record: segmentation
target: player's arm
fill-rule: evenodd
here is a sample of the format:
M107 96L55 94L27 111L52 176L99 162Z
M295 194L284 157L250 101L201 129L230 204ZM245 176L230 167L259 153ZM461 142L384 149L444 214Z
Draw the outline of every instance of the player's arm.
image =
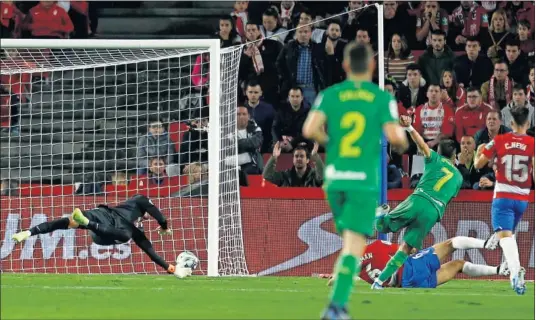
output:
M482 144L478 147L476 157L474 164L475 169L480 169L487 165L492 156L495 152L495 138L486 145Z
M169 264L161 257L156 253L151 243L147 238L143 232L135 228L134 228L133 232L132 239L136 244L140 248L151 258L151 260L164 269L169 273L173 273L175 268L174 266Z
M397 153L402 154L406 151L409 145L405 134L403 129L401 128L399 124L392 122L383 125L383 130L387 140L388 140L392 147Z
M137 197L136 195L136 201L139 207L153 217L158 223L163 230L167 230L168 226L167 221L165 217L161 212L147 197L142 195L138 195Z
M302 131L304 137L308 139L312 139L321 145L325 145L328 141L328 137L325 131L325 126L326 118L325 114L321 111L317 110L311 110L309 113L307 118L303 126Z
M393 148L397 153L402 154L406 151L409 145L407 140L406 135L401 127L398 122L398 105L394 99L390 95L386 95L388 100L379 102L380 107L379 120L386 138Z
M417 146L421 151L426 158L430 158L431 154L431 151L429 147L422 137L411 125L411 117L407 116L401 116L400 118L400 122L402 126L406 128L406 130L410 135L410 136Z

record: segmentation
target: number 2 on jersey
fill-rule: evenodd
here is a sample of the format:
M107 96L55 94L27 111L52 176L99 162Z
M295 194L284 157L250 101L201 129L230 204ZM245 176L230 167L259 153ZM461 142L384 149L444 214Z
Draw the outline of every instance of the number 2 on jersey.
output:
M449 170L446 168L442 168L441 170L445 175L437 181L433 188L434 191L439 192L444 185L454 176L454 173Z
M341 119L340 125L342 129L351 129L348 133L342 137L339 150L341 157L350 158L348 157L356 158L361 155L361 148L355 144L362 136L364 132L365 128L366 120L364 116L359 112L346 112Z

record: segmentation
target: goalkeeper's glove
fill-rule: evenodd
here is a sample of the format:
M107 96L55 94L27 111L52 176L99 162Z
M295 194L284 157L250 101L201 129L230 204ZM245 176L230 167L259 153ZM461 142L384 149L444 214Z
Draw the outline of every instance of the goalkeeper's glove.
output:
M161 236L166 235L171 235L172 233L171 227L170 229L169 227L166 229L159 228L158 231L158 232Z
M170 264L167 270L168 273L170 274L174 274L176 269L176 267L175 266Z

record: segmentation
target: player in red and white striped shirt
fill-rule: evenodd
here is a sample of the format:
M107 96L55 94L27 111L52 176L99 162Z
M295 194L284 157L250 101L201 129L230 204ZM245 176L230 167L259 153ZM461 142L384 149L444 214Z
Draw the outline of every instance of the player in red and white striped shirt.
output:
M513 132L497 136L484 147L480 146L477 152L477 160L473 167L479 169L485 166L495 155L497 165L495 191L492 206L492 225L503 251L509 269L512 288L521 296L526 290L524 278L525 269L520 266L519 254L517 244L513 234L516 228L528 206L534 166L534 138L526 134L530 122L528 108L518 107L511 111L513 120L511 124Z

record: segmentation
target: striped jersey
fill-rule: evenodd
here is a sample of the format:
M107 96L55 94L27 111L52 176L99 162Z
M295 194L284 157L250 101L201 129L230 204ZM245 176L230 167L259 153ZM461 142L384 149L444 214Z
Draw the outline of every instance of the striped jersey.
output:
M499 135L487 144L482 153L490 160L495 154L497 167L496 174L496 180L494 192L494 198L504 198L516 200L528 201L532 183L534 150L534 138L527 135L521 135L511 132Z

